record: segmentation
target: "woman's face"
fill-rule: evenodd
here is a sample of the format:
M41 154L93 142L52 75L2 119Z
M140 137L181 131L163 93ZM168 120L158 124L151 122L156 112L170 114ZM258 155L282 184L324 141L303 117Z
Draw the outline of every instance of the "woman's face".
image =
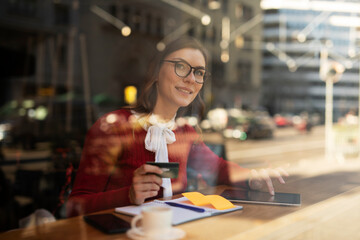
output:
M157 88L157 99L155 109L159 109L160 106L163 110L167 110L171 112L177 111L179 107L184 107L189 105L195 98L201 89L203 84L200 84L195 81L194 69L192 69L189 75L185 77L178 76L175 72L175 64L177 63L167 61L181 61L197 69L205 69L205 58L200 50L191 48L183 48L168 55L164 60L160 69L159 74ZM202 74L195 70L196 75Z

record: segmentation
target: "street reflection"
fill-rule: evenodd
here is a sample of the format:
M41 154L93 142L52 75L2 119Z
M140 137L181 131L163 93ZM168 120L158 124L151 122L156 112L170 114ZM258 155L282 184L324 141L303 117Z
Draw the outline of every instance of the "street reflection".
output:
M315 1L230 0L226 1L174 0L151 1L146 0L84 1L67 1L5 0L0 2L0 29L2 33L0 48L0 152L1 181L0 231L17 228L21 219L25 219L39 209L47 209L57 220L67 216L64 204L72 189L72 185L80 160L85 137L89 128L102 114L135 102L149 62L157 51L162 51L170 40L186 35L196 38L210 51L211 59L208 65L211 76L204 84L201 94L205 100L206 112L202 117L196 110L177 115L177 126L189 125L194 127L208 147L219 156L246 168L255 169L283 167L290 173L289 182L326 174L357 171L360 154L359 70L360 30L359 11L360 3L351 0ZM133 144L134 138L130 134L126 136L94 140L98 148L107 148L107 169L101 169L95 166L86 170L93 175L112 172L114 163L109 156L119 155L124 147ZM202 190L216 183L217 175L205 176L188 169L188 191ZM110 114L100 122L99 129L105 133L113 131L116 124L119 129L127 127L117 115ZM71 207L79 214L83 213L80 202ZM183 153L178 144L179 149L171 149L175 155ZM173 189L184 189L179 182ZM334 91L326 91L326 85L331 86ZM347 179L349 185L358 182ZM325 128L324 123L332 124L330 128ZM325 147L328 154L325 160ZM338 181L345 180L343 175Z

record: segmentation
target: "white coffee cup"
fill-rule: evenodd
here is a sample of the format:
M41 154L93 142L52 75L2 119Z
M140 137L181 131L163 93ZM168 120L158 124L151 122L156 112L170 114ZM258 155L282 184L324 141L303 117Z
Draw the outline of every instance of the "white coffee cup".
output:
M143 235L147 237L154 237L158 236L167 235L171 231L172 227L172 209L168 207L162 206L148 206L142 208L142 212L138 215L133 218L131 224L132 229L135 233L139 235ZM140 220L142 220L141 227L138 227L136 223Z

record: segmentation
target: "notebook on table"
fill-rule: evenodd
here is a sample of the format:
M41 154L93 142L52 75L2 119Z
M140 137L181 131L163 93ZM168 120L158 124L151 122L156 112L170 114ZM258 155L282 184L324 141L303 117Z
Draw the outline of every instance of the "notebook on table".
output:
M171 200L164 201L160 200L155 200L151 202L148 202L138 206L137 205L133 205L122 207L115 208L115 212L127 215L133 216L137 215L141 213L141 209L146 206L157 206L161 205L169 207L173 209L173 214L172 225L177 225L195 220L213 216L235 211L240 210L244 207L236 205L228 206L224 208L222 203L227 204L229 203L223 202L223 200L228 201L225 199L220 199L223 197L216 195L212 195L204 196L207 198L202 198L200 193L196 193L197 196L204 200L209 199L212 201L220 200L221 202L219 205L219 202L215 203L216 207L210 203L209 205L207 201L197 201L201 199L199 198L192 199L197 205L190 201L188 197L193 197L194 195ZM181 207L176 207L166 204L166 202L175 203L177 204L203 209L205 210L202 212L191 210Z

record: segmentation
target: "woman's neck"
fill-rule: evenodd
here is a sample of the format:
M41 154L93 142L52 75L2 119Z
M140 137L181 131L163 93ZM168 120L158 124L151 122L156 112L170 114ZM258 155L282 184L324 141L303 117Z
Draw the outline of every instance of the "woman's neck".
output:
M159 118L166 122L172 120L176 114L178 109L167 109L169 108L160 107L157 105L156 104L152 113L156 115Z

